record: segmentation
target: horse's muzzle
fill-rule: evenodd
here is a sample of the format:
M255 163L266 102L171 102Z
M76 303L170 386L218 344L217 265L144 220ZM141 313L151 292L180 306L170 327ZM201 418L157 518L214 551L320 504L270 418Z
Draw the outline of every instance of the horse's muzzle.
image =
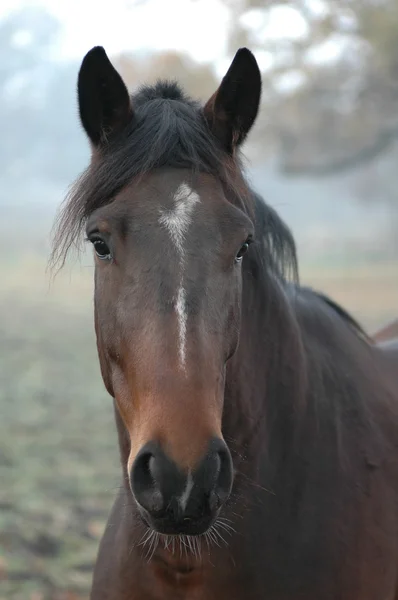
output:
M138 454L133 464L130 475L130 483L133 494L143 518L150 527L160 533L172 535L182 534L189 535L199 535L205 533L211 526L217 517L222 506L230 496L233 480L233 467L230 451L223 440L216 438L209 443L207 452L197 467L193 471L183 472L174 461L169 458L158 444L151 442L145 445Z

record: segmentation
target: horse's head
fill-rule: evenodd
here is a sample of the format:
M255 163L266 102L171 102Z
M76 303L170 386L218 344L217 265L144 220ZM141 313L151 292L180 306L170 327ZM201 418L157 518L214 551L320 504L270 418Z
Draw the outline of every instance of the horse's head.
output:
M185 97L176 85L161 82L130 97L124 83L101 47L92 49L85 57L79 75L78 92L81 121L92 145L92 163L69 206L69 215L80 206L79 219L85 222L87 239L93 243L95 258L95 323L102 374L108 391L114 397L131 444L127 468L132 492L145 521L158 532L172 534L201 534L209 528L231 492L233 473L231 456L222 434L225 368L238 346L243 259L255 232L243 197L247 192L237 165L236 152L255 120L259 105L261 81L256 61L246 48L239 51L217 91L203 108Z

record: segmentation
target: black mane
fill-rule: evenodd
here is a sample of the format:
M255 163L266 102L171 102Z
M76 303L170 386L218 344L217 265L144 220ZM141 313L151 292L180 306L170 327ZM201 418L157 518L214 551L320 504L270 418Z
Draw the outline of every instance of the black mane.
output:
M356 321L352 315L347 312L344 308L324 294L318 291L310 290L314 293L339 315L346 324L358 335L366 341L369 342L371 341L369 337L360 324Z
M75 183L66 199L58 220L54 241L52 263L64 263L68 250L78 239L87 219L93 211L111 202L115 195L134 180L154 169L162 167L188 168L195 172L209 173L220 179L227 192L249 212L255 210L257 234L262 250L268 254L270 260L264 262L275 269L282 278L286 271L297 273L295 245L291 233L276 213L244 183L239 157L231 159L220 146L208 127L199 104L184 94L177 83L160 80L152 86L145 86L132 96L134 115L128 127L108 143L99 156L83 173Z
M152 100L161 99L176 100L192 106L194 108L199 108L199 104L195 101L187 96L176 81L164 80L159 80L153 85L143 85L134 96L134 106L136 107L146 103L147 102Z

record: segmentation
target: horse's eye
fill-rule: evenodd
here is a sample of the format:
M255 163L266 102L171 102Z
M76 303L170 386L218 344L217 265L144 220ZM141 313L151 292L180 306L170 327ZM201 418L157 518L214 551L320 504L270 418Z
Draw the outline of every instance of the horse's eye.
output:
M106 260L111 258L111 253L109 248L107 244L101 239L93 239L92 242L96 253L98 257L102 260Z
M249 247L250 241L248 240L242 245L236 256L236 261L239 262L242 260L243 256L247 251Z

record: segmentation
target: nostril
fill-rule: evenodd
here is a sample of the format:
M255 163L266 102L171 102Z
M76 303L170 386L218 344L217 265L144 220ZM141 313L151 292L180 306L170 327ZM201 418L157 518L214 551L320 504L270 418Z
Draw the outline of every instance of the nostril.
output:
M229 450L226 445L218 451L218 464L219 464L217 481L215 491L219 505L223 504L228 498L231 492L233 480L233 467L232 458Z
M151 474L150 465L154 458L150 452L140 454L138 457L137 457L133 467L133 477L134 483L137 488L137 491L144 487L146 488L152 484L153 480Z
M141 452L134 462L131 473L131 487L135 498L140 505L148 511L152 513L161 511L163 507L163 500L162 495L156 483L156 479L155 475L156 469L156 457L150 452Z
M228 499L232 488L233 476L233 468L231 454L223 439L217 438L210 441L207 453L197 466L187 472L182 470L167 456L159 445L150 442L143 447L134 460L130 474L131 489L143 519L149 524L153 518L163 533L169 533L193 531L194 534L209 526L219 510Z

